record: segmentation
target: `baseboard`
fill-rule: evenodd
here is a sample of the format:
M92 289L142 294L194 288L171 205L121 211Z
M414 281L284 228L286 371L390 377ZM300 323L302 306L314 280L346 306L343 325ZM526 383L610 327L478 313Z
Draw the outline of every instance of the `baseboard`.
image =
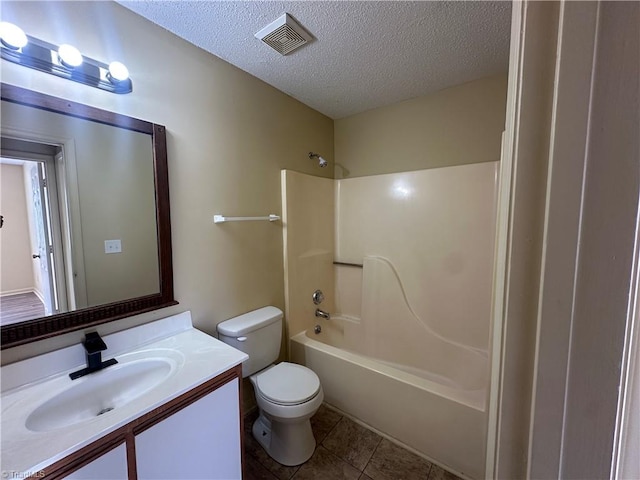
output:
M40 300L42 304L46 306L45 300L43 294L39 290L35 290L34 288L33 292L36 296ZM46 311L46 308L45 309Z
M40 298L41 298L35 291L32 286L28 288L18 289L0 292L0 298L2 297L16 295L28 293L33 293Z

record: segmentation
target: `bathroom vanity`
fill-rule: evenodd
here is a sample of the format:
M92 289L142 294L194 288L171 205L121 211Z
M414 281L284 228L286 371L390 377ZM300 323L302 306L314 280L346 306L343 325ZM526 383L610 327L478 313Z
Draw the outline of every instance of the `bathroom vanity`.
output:
M74 380L69 379L69 373L84 365L84 348L78 345L2 367L2 475L6 478L144 479L215 478L226 479L241 478L241 364L247 358L245 354L193 328L188 312L103 337L108 349L103 353L104 359L116 357L118 364Z

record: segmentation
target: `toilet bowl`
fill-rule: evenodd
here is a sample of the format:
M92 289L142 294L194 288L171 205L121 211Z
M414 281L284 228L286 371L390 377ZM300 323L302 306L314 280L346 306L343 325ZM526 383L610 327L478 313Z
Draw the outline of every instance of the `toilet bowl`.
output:
M322 403L324 395L317 375L306 367L285 362L266 369L250 377L255 393L260 413L252 428L254 437L273 459L284 465L290 466L302 464L312 456L316 445L309 420L316 412Z
M302 464L312 456L316 445L309 420L319 408L324 398L323 392L318 376L311 370L304 366L286 362L273 365L279 354L282 335L282 311L272 306L259 309L222 322L217 327L219 339L248 354L250 358L243 363L243 378L249 377L254 389L257 403L260 413L252 428L252 433L259 443L272 458L283 465L292 466Z

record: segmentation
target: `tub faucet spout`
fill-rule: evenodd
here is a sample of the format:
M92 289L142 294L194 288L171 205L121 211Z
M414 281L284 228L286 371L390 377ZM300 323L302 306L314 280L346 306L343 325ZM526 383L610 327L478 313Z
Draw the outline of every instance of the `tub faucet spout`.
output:
M315 312L315 316L318 317L320 317L329 320L330 318L330 314L318 308L317 308Z

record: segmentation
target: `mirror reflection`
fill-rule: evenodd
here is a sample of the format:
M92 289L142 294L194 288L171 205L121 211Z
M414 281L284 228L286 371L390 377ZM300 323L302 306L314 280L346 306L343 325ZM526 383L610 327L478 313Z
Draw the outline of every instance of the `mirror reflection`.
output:
M157 234L153 144L151 135L83 119L2 101L0 175L2 196L0 203L1 226L0 231L1 294L0 324L7 325L32 319L159 293L160 282Z

